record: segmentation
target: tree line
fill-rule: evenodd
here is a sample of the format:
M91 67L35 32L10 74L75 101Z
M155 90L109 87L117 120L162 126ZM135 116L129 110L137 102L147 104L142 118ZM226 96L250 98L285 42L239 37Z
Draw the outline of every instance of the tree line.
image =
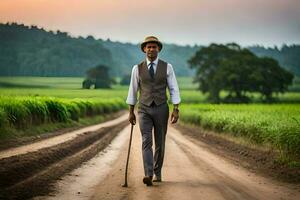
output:
M125 43L108 40L96 39L92 36L82 37L72 37L66 32L58 31L47 31L36 26L27 26L23 24L12 23L0 24L0 76L84 76L87 69L102 64L109 67L111 75L120 77L130 74L132 66L138 63L144 58L144 54L141 52L138 44ZM296 74L300 75L300 45L284 45L281 49L276 47L272 48L265 48L261 46L256 46L248 47L249 50L260 57L264 56L268 56L277 60L281 66ZM191 76L195 73L194 69L190 68L187 61L194 53L205 46L190 45L183 46L172 44L164 44L164 48L159 57L170 62L171 62L178 76Z
M113 42L109 40L96 39L92 36L82 37L71 37L67 32L57 31L47 31L36 26L27 26L22 24L12 23L0 24L0 76L84 76L87 69L101 64L109 67L111 76L122 76L130 73L133 65L139 63L145 56L141 51L138 44L134 44L117 42ZM188 68L187 60L198 48L198 46L181 46L170 44L165 44L164 49L161 55L161 59L172 60L172 65L176 66L176 72L181 76L188 76L193 74L192 70Z
M82 76L88 68L92 67L100 63L110 66L113 62L111 52L105 48L100 44L96 44L88 38L77 38L75 39L69 36L68 33L58 31L55 33L51 31L48 32L35 26L28 27L23 25L13 24L0 24L0 75L5 76Z

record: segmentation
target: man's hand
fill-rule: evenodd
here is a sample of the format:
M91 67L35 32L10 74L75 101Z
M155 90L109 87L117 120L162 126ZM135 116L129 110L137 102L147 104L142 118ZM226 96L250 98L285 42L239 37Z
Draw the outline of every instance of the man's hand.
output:
M136 123L136 118L135 114L130 112L129 114L129 118L128 118L130 123L133 125L137 124Z
M129 115L128 119L131 124L134 125L136 124L136 118L134 112L134 105L129 105Z
M171 123L173 124L177 122L179 118L179 111L177 110L173 110L173 111L171 115Z

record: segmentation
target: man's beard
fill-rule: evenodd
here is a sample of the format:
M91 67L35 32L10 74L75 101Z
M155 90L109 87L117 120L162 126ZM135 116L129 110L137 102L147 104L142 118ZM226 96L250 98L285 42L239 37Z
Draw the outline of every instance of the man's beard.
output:
M148 56L149 58L154 59L156 58L158 54L153 53L149 53Z

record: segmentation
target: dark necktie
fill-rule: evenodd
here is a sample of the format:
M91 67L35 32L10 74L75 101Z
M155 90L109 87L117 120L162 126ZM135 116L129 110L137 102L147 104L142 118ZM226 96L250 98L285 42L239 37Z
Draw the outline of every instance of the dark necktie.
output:
M152 79L154 79L154 68L153 67L154 63L152 61L150 64L149 72Z

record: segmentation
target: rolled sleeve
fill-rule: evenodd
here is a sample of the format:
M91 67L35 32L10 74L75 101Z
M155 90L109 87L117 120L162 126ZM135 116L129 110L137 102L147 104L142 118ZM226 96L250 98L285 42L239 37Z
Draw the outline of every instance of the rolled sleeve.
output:
M171 64L168 63L167 70L167 79L168 87L170 95L170 99L173 104L179 104L181 101L179 89L175 74L175 73Z
M128 92L128 94L127 98L126 103L130 105L135 105L137 102L138 83L138 69L137 65L134 65L132 69L130 84Z

